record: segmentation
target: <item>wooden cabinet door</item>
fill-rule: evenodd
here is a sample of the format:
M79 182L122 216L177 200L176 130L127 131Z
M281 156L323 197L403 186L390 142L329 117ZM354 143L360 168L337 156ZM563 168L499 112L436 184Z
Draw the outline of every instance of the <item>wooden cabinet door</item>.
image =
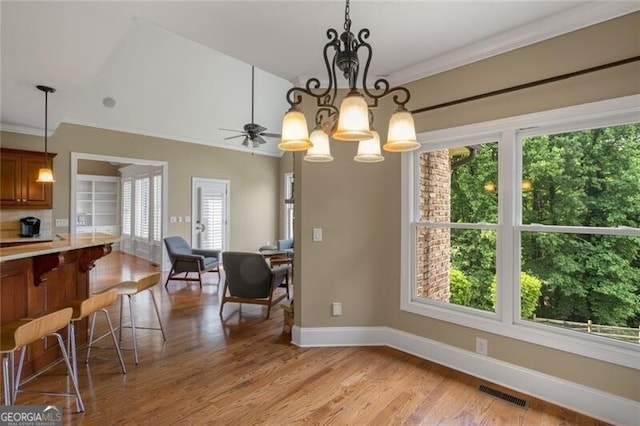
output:
M52 183L41 183L37 182L38 175L40 168L44 167L44 154L38 155L24 155L22 161L22 201L23 206L48 208L52 207Z
M30 208L45 209L52 208L52 183L37 183L39 169L44 166L44 153L9 149L2 149L0 156L0 172L1 176L0 187L0 208ZM54 154L49 154L49 165L53 163Z
M3 207L16 206L20 206L22 197L21 171L22 157L17 154L3 152L0 158L0 204Z

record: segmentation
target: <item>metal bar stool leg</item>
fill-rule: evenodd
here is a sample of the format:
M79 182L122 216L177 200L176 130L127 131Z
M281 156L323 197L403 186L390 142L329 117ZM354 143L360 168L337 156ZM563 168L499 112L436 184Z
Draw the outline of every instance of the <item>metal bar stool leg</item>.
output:
M70 348L68 348L68 355L70 359L72 368L72 373L75 378L76 382L78 381L78 377L77 356L75 338L75 326L73 321L70 321L68 326L69 332L68 337Z
M56 337L62 353L69 375L70 374L73 387L76 399L76 403L78 411L81 412L85 411L82 399L80 394L78 385L76 377L73 372L65 346L61 335L57 333L53 333Z
M105 315L110 331L115 348L120 362L123 374L126 374L126 369L120 348L118 344L112 324L110 318L106 309L102 309L102 311ZM88 362L89 358L87 353L87 358L86 362ZM95 321L95 317L97 311L94 315L94 323ZM92 326L92 334L93 332L93 324Z
M91 317L91 322L89 339L87 347L87 352L85 360L86 365L89 361L91 348L92 348L94 333L95 324L96 320L96 316L97 312L94 312ZM113 334L113 329L112 332ZM115 340L115 335L114 338Z
M13 396L12 400L15 401L19 388L22 372L24 359L26 352L26 346L23 346L20 351L20 356L18 368L16 375L13 378Z
M151 297L155 310L160 327L160 329L162 333L164 341L167 341L164 330L159 311L156 301L155 297L151 288L147 289L150 293Z
M127 295L129 304L130 317L132 333L133 347L135 363L137 364L139 363L137 347L137 341L135 321L135 306L134 297L130 295Z
M2 361L3 379L3 383L4 397L5 405L12 405L14 398L13 391L14 393L14 352L3 354Z

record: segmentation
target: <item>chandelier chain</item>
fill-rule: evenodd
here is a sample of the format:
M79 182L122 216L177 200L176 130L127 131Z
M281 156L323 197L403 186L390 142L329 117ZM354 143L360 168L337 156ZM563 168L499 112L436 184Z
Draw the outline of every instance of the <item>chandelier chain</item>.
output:
M350 16L350 7L349 0L346 1L345 10L345 17L344 30L348 32L350 32L351 23Z

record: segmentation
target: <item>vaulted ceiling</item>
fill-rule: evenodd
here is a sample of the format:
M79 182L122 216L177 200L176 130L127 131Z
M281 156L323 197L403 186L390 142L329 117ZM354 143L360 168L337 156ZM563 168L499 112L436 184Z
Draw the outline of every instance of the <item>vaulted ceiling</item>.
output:
M1 29L0 129L31 134L44 134L44 95L34 87L40 83L58 89L49 98L49 130L53 132L62 121L242 150L241 138L224 140L235 133L219 129L240 129L251 120L251 65L255 65L255 121L278 134L282 116L288 107L284 97L288 88L313 76L324 78L323 48L328 27L341 31L344 20L344 1L148 1L136 2L82 1L4 1L0 2ZM370 74L387 77L394 84L401 84L638 10L639 2L531 1L353 1L350 6L354 31L369 27L373 55ZM270 140L255 152L278 156L277 140Z

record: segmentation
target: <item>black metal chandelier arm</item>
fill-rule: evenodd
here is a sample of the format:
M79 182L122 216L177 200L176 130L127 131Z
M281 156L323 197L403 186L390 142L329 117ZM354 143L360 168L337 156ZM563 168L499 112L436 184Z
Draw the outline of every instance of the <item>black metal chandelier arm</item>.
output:
M330 116L335 114L337 115L339 111L337 107L333 105L331 95L325 92L324 94L317 94L307 88L297 87L292 87L287 93L287 100L291 107L293 109L301 104L303 99L302 94L305 94L316 99L316 106L321 110L327 110Z

